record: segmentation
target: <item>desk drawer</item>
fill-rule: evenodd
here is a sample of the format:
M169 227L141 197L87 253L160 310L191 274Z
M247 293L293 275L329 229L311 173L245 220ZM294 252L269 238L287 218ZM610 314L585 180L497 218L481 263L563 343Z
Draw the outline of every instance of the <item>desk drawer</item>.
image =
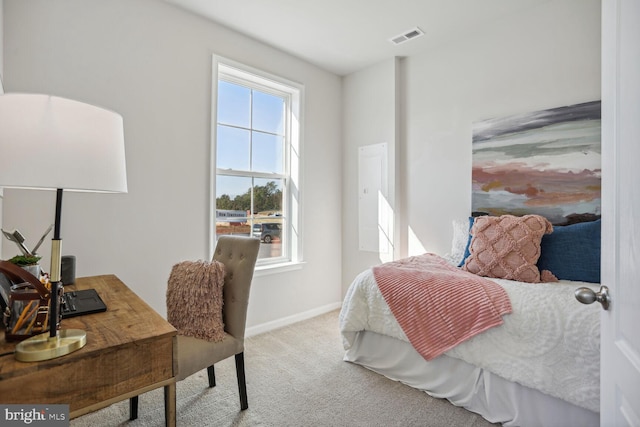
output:
M88 407L95 407L102 402L114 402L126 398L134 392L174 378L173 362L174 336L163 336L125 344L82 355L82 351L56 359L53 367L50 360L46 369L36 370L0 381L0 393L3 403L50 403L69 404L72 413Z

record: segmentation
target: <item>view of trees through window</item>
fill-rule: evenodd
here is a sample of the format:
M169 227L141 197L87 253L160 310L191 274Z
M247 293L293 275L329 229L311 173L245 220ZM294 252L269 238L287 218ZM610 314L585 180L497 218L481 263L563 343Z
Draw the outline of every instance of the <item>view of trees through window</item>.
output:
M253 214L264 211L282 211L282 190L279 189L275 181L270 181L263 185L255 185L245 193L236 196L232 199L228 194L223 194L216 198L216 208L222 210L236 210L251 211L251 198L253 190Z

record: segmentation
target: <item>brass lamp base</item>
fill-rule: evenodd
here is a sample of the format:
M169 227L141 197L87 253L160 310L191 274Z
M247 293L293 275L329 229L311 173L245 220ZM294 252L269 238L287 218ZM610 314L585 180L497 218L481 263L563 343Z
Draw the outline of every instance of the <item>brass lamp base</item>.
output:
M59 330L56 337L51 338L49 333L45 333L31 337L21 342L16 345L15 356L16 360L24 362L32 362L52 359L66 355L82 348L86 343L86 332L78 329Z

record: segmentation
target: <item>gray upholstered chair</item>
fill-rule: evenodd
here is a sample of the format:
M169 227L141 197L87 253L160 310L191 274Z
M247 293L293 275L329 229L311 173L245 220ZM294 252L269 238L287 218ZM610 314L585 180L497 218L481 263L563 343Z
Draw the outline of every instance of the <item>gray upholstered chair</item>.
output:
M177 335L177 382L207 367L209 387L215 387L215 377L214 364L234 355L239 390L241 411L248 408L248 403L244 367L244 339L247 309L250 289L261 240L252 237L236 236L219 236L213 259L225 264L225 274L223 290L223 315L225 334L223 341L219 342L211 342L193 337ZM138 396L130 398L130 420L136 419L138 410Z

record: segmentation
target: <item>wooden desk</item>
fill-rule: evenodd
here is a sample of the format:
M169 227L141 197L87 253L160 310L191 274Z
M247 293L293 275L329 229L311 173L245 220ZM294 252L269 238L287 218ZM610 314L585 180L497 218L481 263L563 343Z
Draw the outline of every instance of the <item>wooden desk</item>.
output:
M65 291L94 288L108 307L106 312L86 315L62 320L62 329L83 329L87 335L87 344L81 349L63 357L41 362L20 362L10 355L0 357L0 402L6 404L69 404L71 419L160 387L165 387L166 411L166 425L175 426L176 415L175 404L175 376L177 368L174 362L174 354L176 346L176 330L113 274L93 277L78 278L73 286L66 286ZM0 327L0 354L13 351L16 343L7 343L4 339L4 329Z

